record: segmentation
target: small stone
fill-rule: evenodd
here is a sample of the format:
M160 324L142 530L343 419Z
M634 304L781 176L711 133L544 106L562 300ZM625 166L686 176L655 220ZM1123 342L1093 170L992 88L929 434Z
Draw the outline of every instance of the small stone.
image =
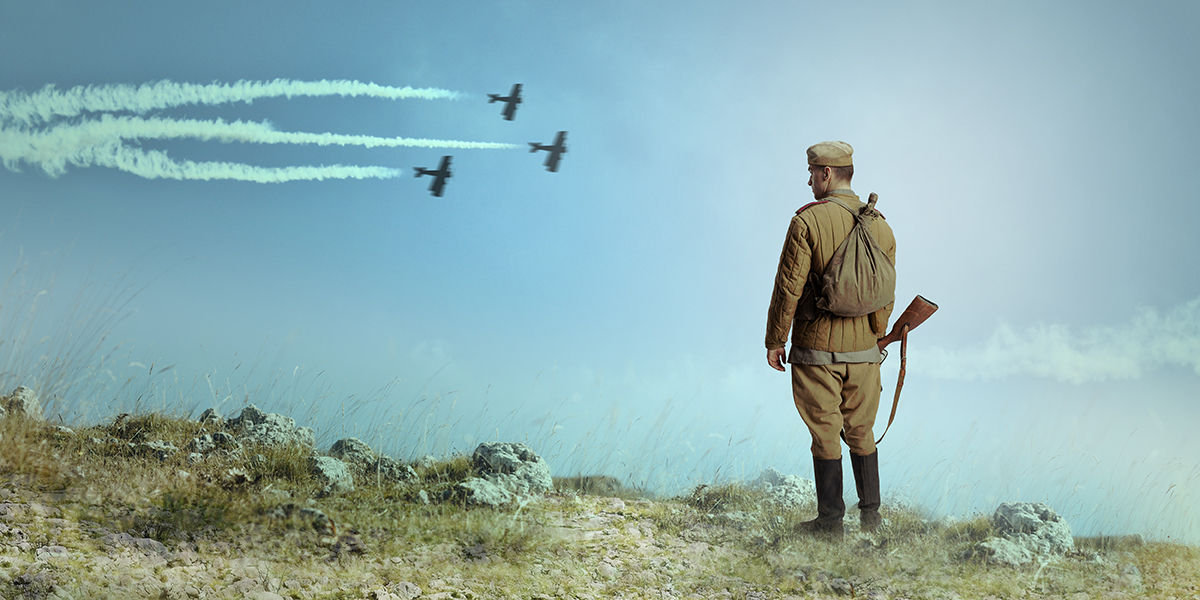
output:
M212 423L218 426L222 426L224 423L224 419L217 413L215 409L210 407L203 412L197 420L201 423Z
M617 577L618 573L618 569L607 562L601 562L597 567L597 572L600 576L611 579Z
M412 600L421 596L422 592L421 588L415 584L407 581L402 581L389 586L390 590L403 600Z
M65 558L69 556L67 549L65 547L57 545L53 545L51 546L47 546L39 547L36 552L36 556L38 560L43 560L59 558Z
M468 560L475 561L480 561L487 560L488 556L488 553L485 547L481 544L477 544L463 548L462 552L464 557Z

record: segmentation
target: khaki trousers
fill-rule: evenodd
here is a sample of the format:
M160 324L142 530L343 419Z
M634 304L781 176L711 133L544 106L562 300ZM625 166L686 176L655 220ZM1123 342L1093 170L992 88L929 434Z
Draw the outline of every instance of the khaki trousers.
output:
M864 456L876 452L872 428L875 420L882 388L879 363L836 363L827 365L791 365L794 402L812 437L811 451L815 458L829 460L841 458L840 434L844 429L846 441L853 454Z

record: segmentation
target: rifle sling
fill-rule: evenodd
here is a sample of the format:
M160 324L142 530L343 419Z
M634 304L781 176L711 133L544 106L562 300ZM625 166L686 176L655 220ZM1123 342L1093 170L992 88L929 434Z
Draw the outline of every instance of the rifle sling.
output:
M899 399L905 375L906 365L906 354L907 334L909 330L909 326L906 322L901 331L901 363L892 406L887 425L881 437L874 443L879 444L885 436L893 421L896 414Z
M906 364L906 356L907 334L910 328L907 322L901 330L901 364L891 410L885 431L875 443L878 445L883 439L894 420L896 413L901 390L905 376ZM844 428L840 433L841 440L846 441ZM886 359L886 350L884 350L884 356Z

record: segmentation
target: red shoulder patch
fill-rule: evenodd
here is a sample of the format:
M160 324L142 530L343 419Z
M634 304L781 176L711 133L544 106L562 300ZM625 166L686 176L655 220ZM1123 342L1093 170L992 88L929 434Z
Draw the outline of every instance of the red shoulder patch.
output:
M820 200L811 202L803 206L795 212L797 216L802 212L810 207L828 202L827 200Z

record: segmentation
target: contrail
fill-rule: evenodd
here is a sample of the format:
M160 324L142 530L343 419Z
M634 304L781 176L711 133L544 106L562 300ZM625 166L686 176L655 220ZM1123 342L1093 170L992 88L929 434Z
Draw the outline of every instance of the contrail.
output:
M945 379L965 380L998 379L1013 377L1039 377L1077 384L1139 378L1145 372L1163 366L1184 366L1200 375L1200 297L1161 313L1151 308L1141 308L1129 322L1119 327L1100 327L1076 332L1063 325L1040 325L1018 332L1006 324L998 327L983 347L975 349L914 348L911 354L915 362L919 360L921 372Z
M277 144L332 145L373 147L408 147L454 149L513 149L521 146L505 143L397 137L382 137L325 133L283 132L275 130L270 124L238 121L172 119L102 116L97 119L61 125L38 131L0 127L0 160L11 170L15 170L18 163L22 161L38 165L53 177L63 174L68 163L74 163L69 157L84 148L125 140L190 138L208 141Z
M407 174L404 170L375 166L307 166L272 168L258 167L239 163L178 161L171 158L161 151L132 148L115 143L87 147L73 154L70 162L81 166L92 165L111 167L150 179L205 180L233 180L263 183L275 183L304 180L388 178L394 178Z
M86 112L130 112L138 114L170 107L193 104L213 105L234 102L251 102L256 99L272 97L361 96L389 99L459 99L466 95L459 92L435 88L394 87L349 80L296 81L283 79L268 81L239 81L232 83L190 84L165 80L141 85L120 84L116 85L80 86L60 91L50 84L35 92L0 91L0 121L12 121L26 125L45 123L57 118L78 116Z

